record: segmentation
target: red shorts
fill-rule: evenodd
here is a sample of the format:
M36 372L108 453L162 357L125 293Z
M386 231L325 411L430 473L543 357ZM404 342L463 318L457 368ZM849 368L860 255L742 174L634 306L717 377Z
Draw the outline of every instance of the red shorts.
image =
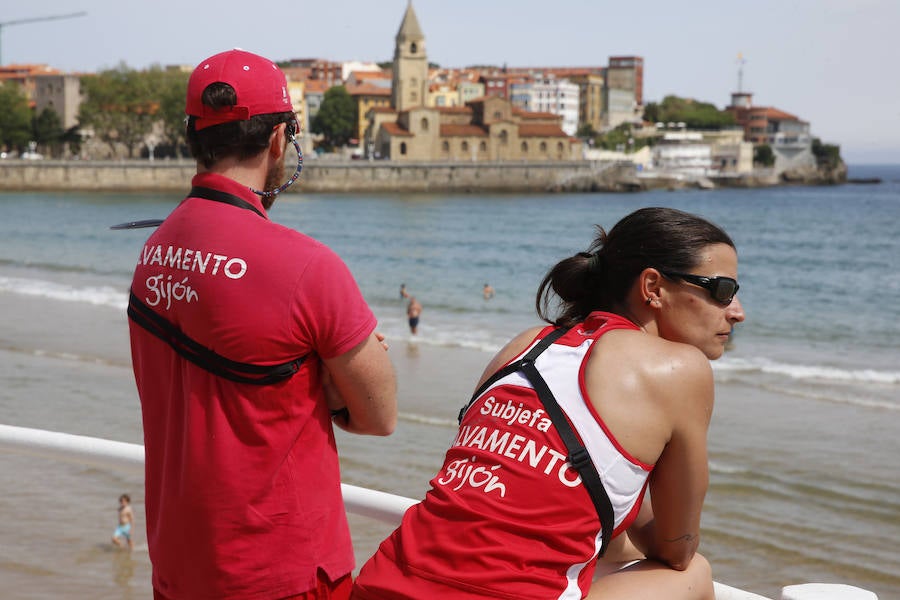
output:
M327 575L320 569L317 576L317 582L315 587L303 593L297 595L293 595L279 600L349 600L353 582L351 574L348 574L334 582L331 582ZM155 589L153 589L153 596L154 600L170 600Z

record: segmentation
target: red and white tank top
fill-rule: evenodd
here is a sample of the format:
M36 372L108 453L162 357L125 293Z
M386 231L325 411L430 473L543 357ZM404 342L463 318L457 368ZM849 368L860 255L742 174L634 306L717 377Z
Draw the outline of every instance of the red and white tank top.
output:
M421 598L439 592L443 598L488 597L518 599L537 598L582 599L588 592L602 538L601 524L592 501L577 472L567 462L567 450L526 376L516 371L494 382L469 406L442 466L424 500L407 511L400 527L382 544L376 557L360 572L359 585L376 596ZM597 312L565 334L538 357L535 364L593 460L614 509L614 537L627 528L636 517L652 465L643 464L627 453L609 432L587 396L583 373L593 345L606 331L637 328L633 323L617 315ZM545 328L517 360L553 329Z

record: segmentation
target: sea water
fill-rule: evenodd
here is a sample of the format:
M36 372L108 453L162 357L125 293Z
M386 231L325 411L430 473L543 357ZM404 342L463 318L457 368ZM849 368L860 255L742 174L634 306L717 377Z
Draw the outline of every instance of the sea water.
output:
M731 349L714 365L717 401L710 433L711 486L704 511L702 551L711 559L717 580L774 596L781 585L813 580L851 583L892 598L900 586L900 305L900 167L851 167L851 177L882 177L881 184L612 194L451 195L441 194L326 195L284 194L271 212L272 219L325 242L347 261L401 364L401 423L396 434L372 450L373 439L339 435L345 481L421 498L454 431L456 413L491 355L518 331L535 324L534 294L547 269L560 259L588 248L598 224L608 229L627 213L644 206L669 206L700 214L725 227L738 246L740 298L748 318L736 328ZM0 422L141 442L139 408L130 375L124 312L132 269L149 230L110 231L112 224L167 215L181 198L176 194L0 193ZM149 565L144 550L126 559L105 550L119 491L142 492L140 475L109 473L27 457L0 455L0 584L17 584L16 599L64 591L67 597L148 598ZM401 284L424 305L418 335L410 335L399 290ZM364 560L384 531L362 527L359 560ZM481 297L486 282L497 291L491 300Z

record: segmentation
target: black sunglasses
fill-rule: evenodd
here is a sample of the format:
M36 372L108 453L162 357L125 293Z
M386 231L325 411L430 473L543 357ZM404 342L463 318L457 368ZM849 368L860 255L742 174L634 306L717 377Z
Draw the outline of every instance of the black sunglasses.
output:
M740 286L735 279L728 277L708 277L685 273L675 272L659 271L662 275L670 279L680 279L703 288L707 290L715 301L725 306L730 305Z

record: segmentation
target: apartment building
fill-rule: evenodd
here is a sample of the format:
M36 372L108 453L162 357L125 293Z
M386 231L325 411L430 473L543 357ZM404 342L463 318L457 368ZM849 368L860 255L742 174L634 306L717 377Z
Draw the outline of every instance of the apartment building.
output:
M738 124L743 128L745 140L755 145L766 144L771 147L776 157L775 170L779 172L792 168L815 166L815 158L812 152L812 137L810 133L810 124L794 115L773 107L763 106L753 106L752 93L746 92L737 92L732 94L731 103L725 110L733 114Z
M579 122L579 86L565 79L557 79L553 77L535 79L522 81L512 84L510 88L510 97L513 105L527 111L549 113L560 116L562 120L562 128L567 135L574 136L577 130Z

